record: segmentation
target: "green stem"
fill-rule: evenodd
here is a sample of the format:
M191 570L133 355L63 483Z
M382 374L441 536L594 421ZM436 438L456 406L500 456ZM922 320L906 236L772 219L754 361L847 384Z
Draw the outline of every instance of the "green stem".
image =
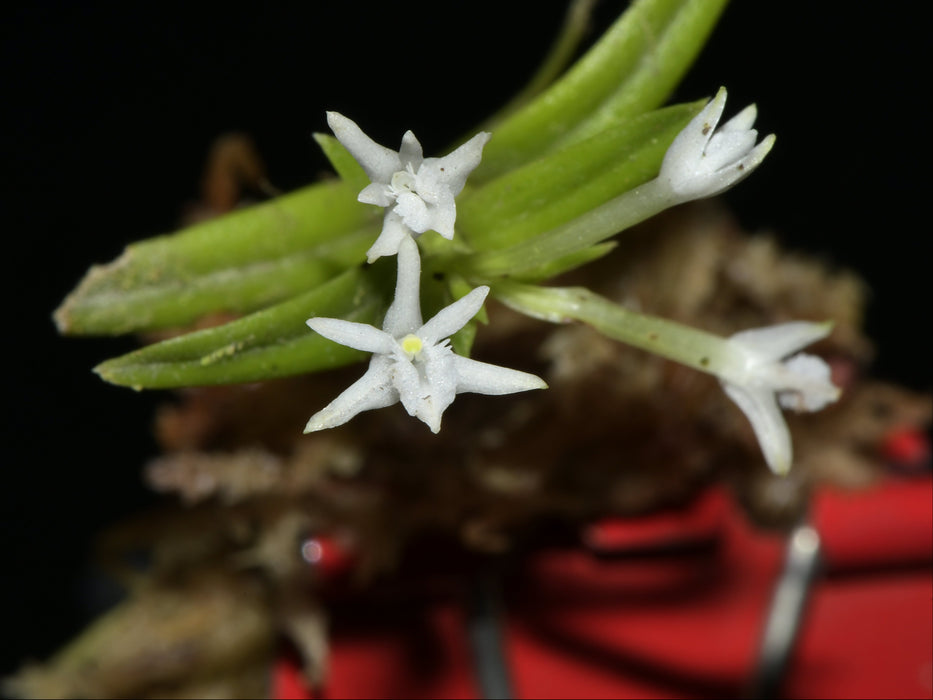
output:
M668 320L631 311L582 287L563 288L539 286L500 280L492 288L492 294L508 306L524 314L554 323L563 323L573 319L586 323L604 335L707 373L728 379L744 366L744 356L732 346L728 339Z

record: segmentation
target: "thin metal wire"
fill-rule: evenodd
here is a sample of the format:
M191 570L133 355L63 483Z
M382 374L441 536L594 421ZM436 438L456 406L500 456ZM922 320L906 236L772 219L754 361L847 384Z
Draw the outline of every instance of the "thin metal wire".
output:
M482 697L491 700L508 700L513 697L512 686L505 653L501 619L502 604L496 577L490 574L485 574L477 577L471 586L467 625L470 645L473 655Z
M801 525L794 529L788 540L783 571L775 589L762 636L758 660L750 682L749 696L755 698L775 698L779 696L782 684L801 626L813 583L820 568L821 554L820 536L814 528L808 525Z

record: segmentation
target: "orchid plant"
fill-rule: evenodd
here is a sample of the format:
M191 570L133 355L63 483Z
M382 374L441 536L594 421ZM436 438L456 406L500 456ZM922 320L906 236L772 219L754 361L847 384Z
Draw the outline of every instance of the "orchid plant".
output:
M672 206L722 193L759 168L775 141L772 134L758 141L753 104L720 126L727 95L723 87L712 100L661 107L703 45L727 0L638 0L576 64L561 73L580 22L569 22L541 72L521 96L445 157L426 158L413 132L405 132L398 152L376 143L350 118L328 111L326 120L334 135L314 135L340 177L175 233L132 245L112 264L93 268L54 315L60 331L73 334L116 334L182 326L219 310L240 317L221 326L192 331L100 364L95 370L107 381L137 388L159 388L253 381L330 369L371 356L367 373L309 420L306 433L339 426L363 411L399 403L436 433L444 412L459 392L502 394L547 387L542 379L519 369L496 367L469 357L487 296L527 315L554 323L584 322L608 336L719 377L725 392L748 417L770 469L785 474L792 463L791 441L780 408L814 411L839 398L823 359L797 352L830 332L829 324L803 321L744 331L727 338L625 308L584 288L547 286L548 279L601 257L614 247L609 238ZM423 323L423 307L433 316Z

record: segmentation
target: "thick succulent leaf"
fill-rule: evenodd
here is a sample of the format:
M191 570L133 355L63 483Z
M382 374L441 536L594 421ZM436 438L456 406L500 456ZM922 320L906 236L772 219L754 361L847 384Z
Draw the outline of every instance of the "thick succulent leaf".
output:
M728 0L637 0L593 47L564 76L525 107L498 125L494 137L485 150L483 162L471 177L474 184L494 178L558 146L583 139L601 131L609 125L654 109L665 101L695 59Z
M610 253L617 246L615 242L611 241L597 244L555 259L539 267L532 268L512 278L524 281L538 281L547 280L592 262Z
M661 31L653 36L643 29L637 38L641 43L639 65L627 77L625 81L618 83L609 97L557 143L561 145L584 139L600 132L614 124L664 103L696 60L729 0L675 0L655 3L651 17Z
M481 283L490 283L497 277L525 280L542 280L549 269L562 267L565 261L573 262L575 256L610 237L660 212L671 204L663 184L654 179L624 193L564 224L507 248L464 257L456 263L460 273Z
M315 287L362 260L378 231L378 212L355 201L355 191L341 182L326 182L198 224L178 232L131 244L119 258L106 265L92 267L77 288L68 296L53 316L61 332L69 334L118 334L187 324L206 314L216 312L248 313Z
M561 225L656 176L669 144L707 101L670 106L638 116L588 139L542 157L465 194L458 203L458 226L473 249L479 251L503 249Z
M589 27L592 13L597 0L571 0L568 6L562 27L542 62L528 83L503 107L494 115L489 117L476 131L494 131L502 120L522 107L554 82L572 60L580 43L584 38Z
M191 333L155 344L100 364L95 370L106 381L139 389L224 384L261 380L316 371L343 365L365 358L366 354L335 343L308 329L304 321L315 316L333 317L373 324L384 312L391 284L386 266L374 266L367 269L353 268L313 290L287 301L221 326Z

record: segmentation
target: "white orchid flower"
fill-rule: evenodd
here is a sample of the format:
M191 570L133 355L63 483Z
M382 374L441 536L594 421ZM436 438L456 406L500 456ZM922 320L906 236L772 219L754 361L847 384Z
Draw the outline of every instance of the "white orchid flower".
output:
M449 346L449 337L462 328L480 309L489 291L487 286L480 286L445 308L427 322L423 324L420 307L420 258L417 245L411 236L405 236L400 242L398 253L398 273L395 298L385 317L382 330L369 325L331 318L312 318L307 321L308 326L326 338L355 349L373 353L367 372L326 407L310 418L304 433L340 426L362 411L389 406L400 401L409 414L422 420L435 433L439 432L443 413L459 393L469 392L496 395L546 388L545 382L535 375L489 364L456 355Z
M372 262L381 256L397 254L402 239L433 230L449 240L453 238L456 215L455 198L463 188L467 178L480 162L483 148L492 134L481 132L443 158L424 158L420 143L411 131L405 132L398 152L377 144L364 133L355 122L336 112L327 112L328 123L336 137L362 167L372 182L359 193L358 201L387 208L382 232L367 253L368 262Z
M732 336L727 342L738 355L720 374L721 383L726 393L741 409L749 419L769 467L777 474L787 474L793 460L790 434L780 408L802 411L816 411L837 400L841 392L830 380L830 368L820 357L796 352L829 334L831 323L790 322L764 328L742 331Z
M746 177L762 162L774 144L775 137L772 133L756 146L757 131L752 128L757 114L755 105L750 105L716 130L725 105L727 93L724 86L702 111L677 135L664 156L658 181L667 187L678 203L708 197L721 193Z

